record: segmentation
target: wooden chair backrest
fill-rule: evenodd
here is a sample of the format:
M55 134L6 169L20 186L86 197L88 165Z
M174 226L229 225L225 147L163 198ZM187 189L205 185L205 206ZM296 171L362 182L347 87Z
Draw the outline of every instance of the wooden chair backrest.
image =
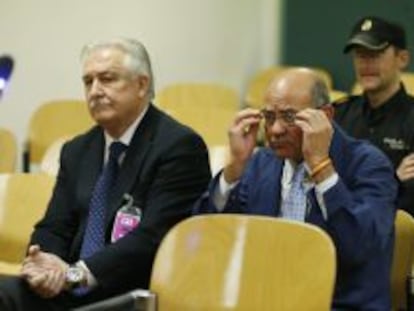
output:
M29 153L29 160L30 164L39 164L45 152L51 144L60 138L79 134L87 130L94 125L94 123L88 112L86 102L79 100L57 100L45 103L38 107L31 117L28 132L27 148Z
M255 74L249 82L247 88L245 99L245 104L251 107L258 108L264 108L262 107L264 100L264 95L269 83L274 76L288 69L295 68L294 66L275 66L262 70ZM326 83L329 89L332 89L333 85L332 78L329 72L323 69L319 68L310 68L317 72Z
M401 81L403 82L407 92L413 96L414 96L414 72L402 72L401 75ZM359 83L357 82L356 81L352 87L351 92L351 93L356 95L362 93L362 89Z
M239 108L239 98L236 91L229 87L224 85L207 83L181 83L168 86L157 93L155 101L160 108L184 124L192 128L200 134L208 145L222 145L227 143L227 131Z
M220 214L192 217L178 224L166 235L157 253L152 274L150 289L158 295L158 311L173 310L187 311L196 310L235 311L233 310L273 310L286 311L309 310L328 311L331 307L335 276L335 249L329 236L319 228L308 224L268 217L256 216Z
M407 281L412 269L414 256L414 218L406 212L402 210L398 210L396 215L395 224L395 239L391 279L391 287L392 309L395 310L405 310L407 306Z
M15 172L16 168L17 154L17 141L15 135L10 131L4 128L0 128L0 173L11 173Z

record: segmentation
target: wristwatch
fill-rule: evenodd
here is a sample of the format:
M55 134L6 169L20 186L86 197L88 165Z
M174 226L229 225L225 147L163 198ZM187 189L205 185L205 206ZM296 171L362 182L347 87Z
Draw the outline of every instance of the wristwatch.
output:
M70 265L66 272L65 281L65 287L68 289L74 289L86 284L86 272L83 268L78 265L74 264L76 265Z

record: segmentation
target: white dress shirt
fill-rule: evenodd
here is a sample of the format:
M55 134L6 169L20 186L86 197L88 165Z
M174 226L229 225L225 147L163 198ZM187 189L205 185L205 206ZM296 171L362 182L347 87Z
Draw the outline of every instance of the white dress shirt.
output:
M322 214L325 221L328 219L327 211L323 197L323 194L327 191L337 183L339 178L336 172L323 181L317 184L309 180L304 182L305 189L308 191L314 187L315 187L315 192L318 203L321 209ZM230 184L226 182L221 171L219 179L219 186L214 189L213 196L213 201L218 211L222 211L223 210L228 199L229 195L231 191L238 183L238 181ZM291 187L292 179L296 164L289 160L285 160L284 163L281 182L282 187L281 192L281 204L284 204L288 194ZM310 171L307 165L305 163L305 168L309 174Z

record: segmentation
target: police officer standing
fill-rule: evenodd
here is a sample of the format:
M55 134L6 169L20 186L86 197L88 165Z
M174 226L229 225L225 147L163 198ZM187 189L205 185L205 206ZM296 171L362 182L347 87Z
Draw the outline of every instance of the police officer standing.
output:
M351 53L357 80L362 88L363 93L359 96L350 96L336 102L335 121L352 136L369 140L383 151L388 156L395 166L397 175L401 183L401 193L399 197L398 207L405 210L414 216L414 97L408 95L401 80L401 72L408 66L410 57L406 41L405 30L399 25L377 17L365 17L358 21L354 27L344 49L344 53Z

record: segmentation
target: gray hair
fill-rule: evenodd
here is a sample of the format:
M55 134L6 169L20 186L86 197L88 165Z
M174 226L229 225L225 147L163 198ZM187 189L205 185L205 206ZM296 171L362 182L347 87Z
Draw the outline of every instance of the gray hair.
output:
M311 88L311 94L313 106L316 108L319 108L325 105L330 103L330 98L328 89L326 83L319 77L315 78L315 82Z
M134 39L124 38L117 38L109 40L93 42L84 46L81 52L81 61L84 62L91 52L104 48L115 48L125 53L124 65L132 74L148 76L149 81L149 87L147 95L148 100L152 100L155 94L154 87L154 80L151 65L150 57L144 45L140 42Z

